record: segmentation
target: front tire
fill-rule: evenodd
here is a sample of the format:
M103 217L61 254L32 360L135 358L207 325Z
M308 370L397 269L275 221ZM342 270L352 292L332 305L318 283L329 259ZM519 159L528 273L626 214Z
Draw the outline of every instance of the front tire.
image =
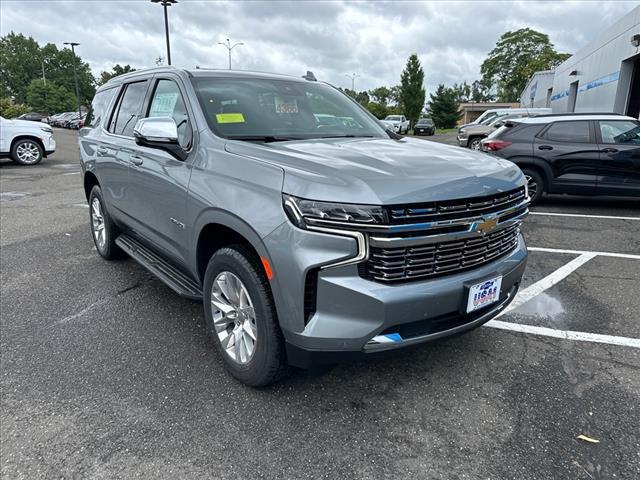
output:
M204 282L204 308L207 330L220 356L227 371L238 380L250 386L258 387L268 385L284 377L288 371L283 338L279 326L269 284L258 259L243 245L234 245L219 250L211 257L206 270Z
M15 162L21 165L30 166L38 164L42 160L44 152L39 143L31 139L23 139L15 142L11 150L11 156L14 161Z
M482 138L478 137L471 139L468 146L471 150L475 150L477 151L481 150L481 144Z
M106 210L100 187L97 185L92 188L89 198L89 208L90 222L94 243L99 254L105 259L110 260L121 258L123 254L122 250L116 245L115 240L120 233L117 227L113 222Z

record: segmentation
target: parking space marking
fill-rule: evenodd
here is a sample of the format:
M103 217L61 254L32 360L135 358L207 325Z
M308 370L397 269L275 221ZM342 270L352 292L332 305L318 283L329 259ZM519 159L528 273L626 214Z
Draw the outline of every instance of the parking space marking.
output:
M628 220L640 221L640 217L611 216L607 215L594 215L580 214L562 213L546 212L530 211L529 214L532 215L544 215L548 216L571 217L589 218L602 219Z
M640 339L599 334L572 331L560 330L544 327L506 322L495 320L491 320L484 325L487 327L544 336L569 340L573 340L614 345L636 348L640 348Z
M561 253L579 255L587 254L591 254L597 256L602 256L623 258L634 259L640 260L640 255L636 254L629 254L612 252L590 251L562 249L539 247L526 247L530 251L536 251L554 253Z
M596 256L595 254L589 253L584 253L577 257L545 277L519 292L509 306L496 317L497 318L520 306L534 297L556 284L569 275L578 268Z

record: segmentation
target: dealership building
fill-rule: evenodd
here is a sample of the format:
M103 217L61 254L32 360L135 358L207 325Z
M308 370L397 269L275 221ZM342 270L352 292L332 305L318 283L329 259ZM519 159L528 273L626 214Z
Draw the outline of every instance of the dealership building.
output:
M532 77L523 91L520 102L523 107L550 107L554 113L575 112L615 112L640 118L640 5L618 21L592 42L577 52L554 70L536 72Z

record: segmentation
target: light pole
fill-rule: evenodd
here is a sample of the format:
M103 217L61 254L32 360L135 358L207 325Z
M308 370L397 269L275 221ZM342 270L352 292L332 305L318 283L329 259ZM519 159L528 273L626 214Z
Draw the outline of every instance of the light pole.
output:
M355 92L355 79L361 76L360 75L355 73L354 73L351 75L345 74L346 77L351 79L351 86L352 86L351 90Z
M80 100L78 84L76 67L76 63L75 46L81 45L76 42L64 42L64 45L70 45L71 47L73 59L73 68L75 88L79 117L82 118Z
M168 14L166 8L172 5L178 3L178 0L151 0L152 3L156 3L162 5L164 9L165 33L166 39L167 59L168 65L171 65L170 42L169 37Z
M240 42L233 45L230 44L230 41L227 37L226 42L226 43L222 42L218 42L218 44L225 46L224 47L228 49L228 60L229 70L231 70L231 51L237 46L244 45L244 43Z

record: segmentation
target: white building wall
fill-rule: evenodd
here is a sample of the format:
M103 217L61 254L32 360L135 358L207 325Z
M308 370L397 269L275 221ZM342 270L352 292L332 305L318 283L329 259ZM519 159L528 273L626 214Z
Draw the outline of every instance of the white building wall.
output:
M574 112L612 112L616 103L616 97L623 61L640 54L640 47L633 47L630 41L633 34L640 34L640 5L622 18L594 41L579 51L556 68L553 84L553 93L551 104L554 113L568 112L571 84L578 80L578 87ZM577 75L570 75L573 71L577 71Z
M521 95L520 102L520 107L537 108L546 108L552 106L546 102L548 101L548 90L553 87L554 75L554 71L542 71L534 73Z

